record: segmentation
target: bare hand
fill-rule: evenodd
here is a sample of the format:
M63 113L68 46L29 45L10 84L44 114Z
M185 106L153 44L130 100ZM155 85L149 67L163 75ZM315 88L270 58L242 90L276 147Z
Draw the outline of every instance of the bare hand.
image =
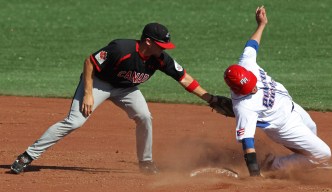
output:
M88 117L92 112L94 101L93 96L91 95L86 95L83 97L82 110L82 114L86 117Z
M268 21L266 14L266 11L264 7L265 6L260 6L262 7L258 7L256 10L256 20L259 25L261 24L265 25L269 22Z

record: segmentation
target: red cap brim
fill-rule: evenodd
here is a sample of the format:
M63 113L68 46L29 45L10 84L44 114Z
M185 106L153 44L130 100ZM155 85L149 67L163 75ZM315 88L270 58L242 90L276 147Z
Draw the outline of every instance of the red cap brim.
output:
M165 49L174 49L175 47L175 45L171 42L165 43L157 41L154 41L157 45Z

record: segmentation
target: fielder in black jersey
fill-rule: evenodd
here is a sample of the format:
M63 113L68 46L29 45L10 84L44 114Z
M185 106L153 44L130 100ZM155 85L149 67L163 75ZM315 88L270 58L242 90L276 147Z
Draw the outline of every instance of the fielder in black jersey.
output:
M11 167L11 171L17 174L22 172L32 161L38 159L43 152L74 130L82 126L86 121L94 110L103 102L108 99L121 108L126 112L129 118L134 120L136 124L136 136L137 156L139 163L139 167L142 172L156 174L158 170L152 159L152 117L145 99L137 86L138 85L147 81L154 74L156 70L160 70L175 80L188 91L193 93L208 102L216 100L216 98L203 89L196 80L191 77L181 66L164 51L166 49L172 49L176 47L170 40L170 35L166 27L157 23L150 23L145 26L140 40L119 39L111 41L107 46L90 55L85 61L82 75L73 99L69 113L67 117L51 126L43 135L15 160Z
M95 72L95 76L102 80L110 83L114 87L120 87L124 88L136 86L146 81L154 74L156 70L160 70L173 78L178 81L183 77L185 73L184 69L165 52L161 52L160 56L147 56L141 55L139 51L140 47L139 41L133 40L123 39L119 39L111 42L105 47L90 56L90 59L94 65L96 70Z

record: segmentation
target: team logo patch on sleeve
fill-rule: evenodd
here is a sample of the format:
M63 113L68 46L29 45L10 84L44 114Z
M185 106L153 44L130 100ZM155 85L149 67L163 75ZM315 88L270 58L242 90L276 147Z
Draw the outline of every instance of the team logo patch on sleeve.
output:
M99 53L95 55L95 59L97 60L99 64L102 64L107 58L107 52L105 51L100 51Z
M183 67L174 60L174 65L176 70L179 71L183 71Z
M240 128L240 129L236 131L237 136L242 136L244 134L245 130L244 128Z

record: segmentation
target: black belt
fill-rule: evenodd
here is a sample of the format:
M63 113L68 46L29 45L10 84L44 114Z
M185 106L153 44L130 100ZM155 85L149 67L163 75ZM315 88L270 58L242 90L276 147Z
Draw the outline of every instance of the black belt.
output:
M294 103L292 101L292 108L291 112L293 112L294 108Z

